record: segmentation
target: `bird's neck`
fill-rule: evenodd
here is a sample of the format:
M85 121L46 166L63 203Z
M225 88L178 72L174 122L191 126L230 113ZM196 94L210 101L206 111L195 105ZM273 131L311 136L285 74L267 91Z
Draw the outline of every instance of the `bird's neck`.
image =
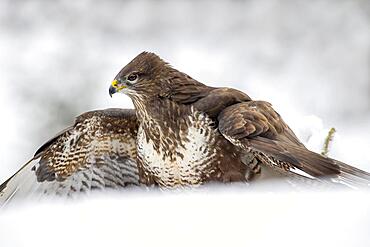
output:
M166 98L149 99L146 101L134 101L134 105L137 113L138 120L143 124L151 122L175 124L182 119L189 116L191 113L191 106L182 104L179 103Z
M168 99L163 99L159 100L153 101L144 106L142 102L135 102L134 104L136 109L137 117L140 123L140 128L139 132L142 131L145 138L138 141L146 143L151 142L155 150L162 150L171 159L176 156L175 148L181 144L182 134L186 133L186 127L189 121L189 117L191 116L191 106L179 104Z

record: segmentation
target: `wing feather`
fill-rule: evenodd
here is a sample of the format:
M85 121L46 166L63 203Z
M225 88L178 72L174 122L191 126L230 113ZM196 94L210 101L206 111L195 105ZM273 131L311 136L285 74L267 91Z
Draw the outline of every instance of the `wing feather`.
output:
M138 126L134 110L116 109L108 109L88 112L76 118L75 124L56 135L39 148L32 159L28 162L16 173L0 186L0 206L15 198L23 199L29 197L34 197L38 198L44 195L63 195L72 196L80 192L87 192L95 189L124 187L128 185L139 185L139 178L136 163L136 135Z
M307 149L298 139L293 132L272 107L270 103L263 101L250 101L233 105L227 108L220 113L218 117L220 131L224 137L234 144L239 146L258 155L263 155L269 159L269 164L278 169L283 169L288 172L293 172L298 169L316 178L327 177L343 182L350 185L359 186L363 185L368 186L370 182L370 174L339 161L318 154Z

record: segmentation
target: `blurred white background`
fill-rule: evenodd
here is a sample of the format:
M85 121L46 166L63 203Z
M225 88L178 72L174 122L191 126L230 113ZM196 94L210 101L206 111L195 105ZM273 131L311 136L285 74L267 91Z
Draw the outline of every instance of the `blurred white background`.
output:
M0 2L0 97L1 128L0 179L4 179L29 158L42 143L72 122L75 116L85 111L109 107L132 107L130 100L122 94L110 99L107 92L110 81L123 66L143 50L155 52L180 70L203 82L213 86L229 86L238 88L248 93L252 98L270 101L299 134L299 127L306 124L301 117L314 115L323 121L323 127L336 127L339 134L349 142L350 150L331 154L337 157L370 169L370 160L364 152L370 145L370 3L366 0L340 1L252 1L147 1L21 1L5 0Z
M0 5L0 176L1 182L9 176L33 155L34 151L46 140L73 122L75 116L85 111L110 107L132 108L130 100L121 94L109 99L108 88L111 80L121 68L143 50L155 52L178 69L209 85L234 87L242 90L255 99L262 99L271 102L307 145L312 149L318 151L329 127L336 127L337 132L330 155L364 169L370 170L370 45L370 2L366 0L279 1L275 0L221 1L206 0L182 1L165 0L99 1L86 0L76 1L31 1L1 0ZM365 215L357 214L357 218L370 220L369 210ZM336 212L340 215L345 207L340 207Z

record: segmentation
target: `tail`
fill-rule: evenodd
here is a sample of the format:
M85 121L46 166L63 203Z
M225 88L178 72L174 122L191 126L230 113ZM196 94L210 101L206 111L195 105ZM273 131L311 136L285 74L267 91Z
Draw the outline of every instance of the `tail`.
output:
M370 173L367 172L345 163L322 155L311 151L307 149L301 149L300 152L297 152L295 158L302 164L308 164L301 166L305 168L310 167L307 171L309 172L314 171L318 171L322 173L315 176L319 179L324 178L325 180L328 179L332 182L341 184L353 188L370 188Z
M315 176L319 179L324 178L325 180L328 179L332 182L341 184L353 188L370 188L370 173L367 172L345 163L311 151L304 148L305 149L293 150L291 151L295 154L294 158L298 161L302 168L305 168L308 173Z
M334 162L339 166L340 174L330 179L334 182L343 184L353 188L369 188L370 190L370 173L336 160L331 160Z
M249 140L247 144L260 152L267 154L277 160L288 163L296 169L298 169L317 179L325 181L329 180L331 182L342 184L354 188L370 188L370 173L354 167L337 160L333 159L327 157L309 150L303 146L299 146L292 144L260 137L256 137L256 138ZM291 173L295 170L290 169Z
M304 170L306 172L320 180L330 181L330 182L347 186L347 187L354 188L370 189L370 173L357 168L340 161L333 159L311 151L307 149L301 149L300 152L296 152L294 157L299 163Z

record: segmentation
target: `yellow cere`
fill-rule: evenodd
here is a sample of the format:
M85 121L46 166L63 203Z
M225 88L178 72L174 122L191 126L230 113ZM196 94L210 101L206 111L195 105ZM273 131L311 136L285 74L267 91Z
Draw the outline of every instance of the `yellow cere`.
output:
M127 87L128 86L122 85L119 86L119 84L117 80L114 80L111 85L112 85L112 87L116 88L118 92L123 89Z

